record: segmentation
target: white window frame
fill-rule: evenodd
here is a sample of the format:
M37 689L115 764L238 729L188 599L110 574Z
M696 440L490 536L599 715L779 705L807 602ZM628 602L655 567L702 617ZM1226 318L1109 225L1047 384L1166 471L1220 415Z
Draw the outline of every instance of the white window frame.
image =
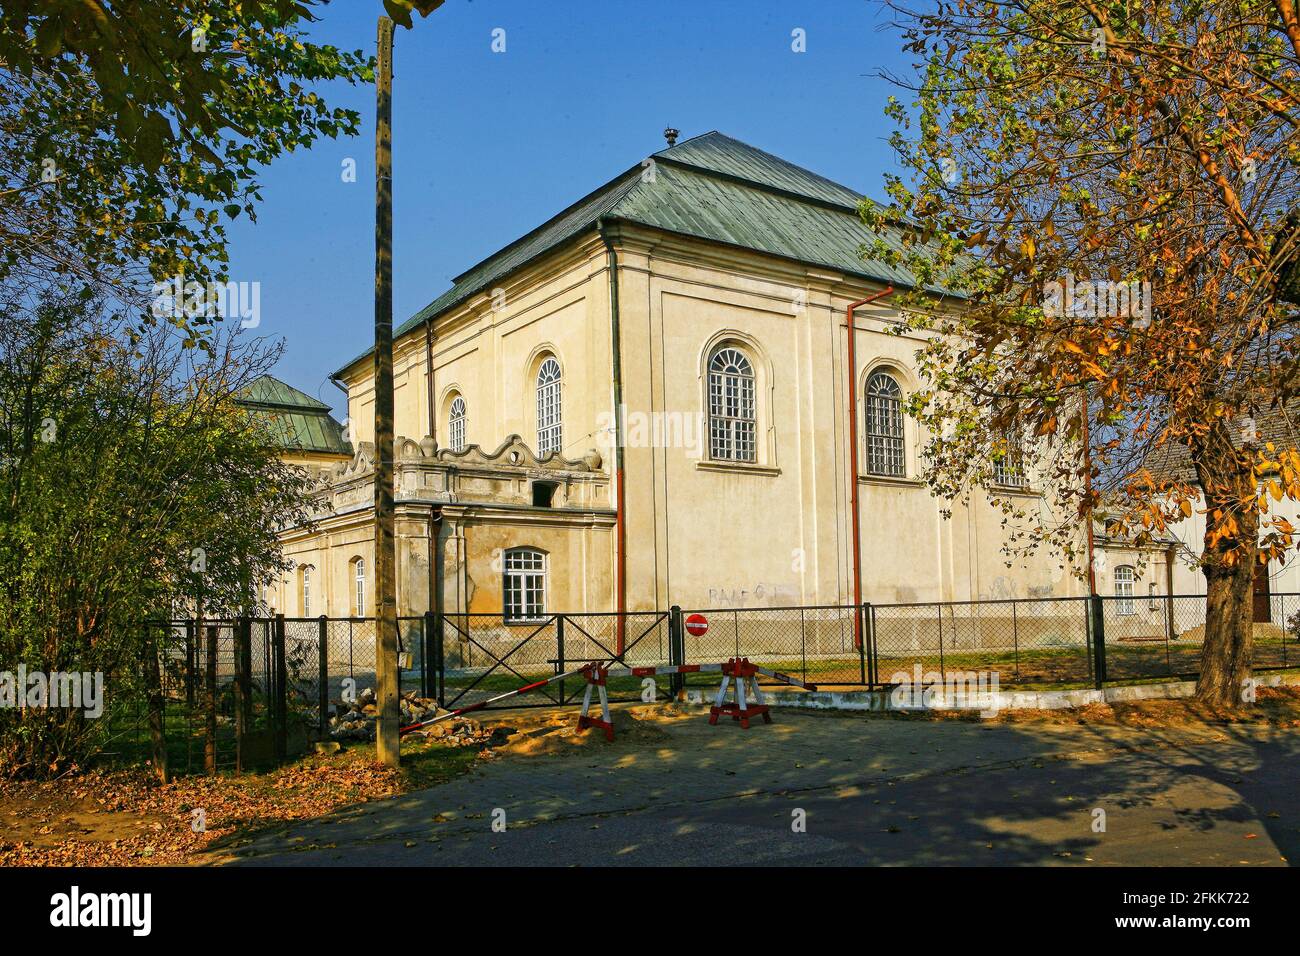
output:
M562 426L562 371L555 356L548 356L541 364L538 370L536 388L537 418L537 456L541 457L551 452L560 453L563 447Z
M466 417L467 407L463 396L458 394L452 400L449 407L448 430L448 446L452 452L463 452L466 442Z
M1159 596L1157 592L1157 585L1154 581L1149 584L1148 591L1148 610L1153 611L1157 610L1159 606Z
M1113 576L1117 615L1128 616L1136 614L1136 608L1134 598L1134 588L1136 580L1135 568L1128 565L1120 565L1115 568Z
M300 594L302 613L303 617L311 617L311 565L304 565L301 569L301 583Z
M708 372L709 455L711 460L752 463L757 463L757 417L756 380L752 362L742 350L733 345L724 345L715 350L709 361Z
M359 557L353 560L354 570L354 591L355 617L365 617L366 601L366 593L365 562L364 558Z
M1022 488L1027 486L1028 482L1024 467L1023 447L1018 434L1014 429L1008 429L1002 436L1004 447L1002 455L994 459L993 468L994 484L1006 487Z
M502 618L505 623L517 624L542 622L546 617L548 562L546 553L535 548L521 547L505 551L502 584Z
M897 378L888 371L880 370L869 375L864 395L866 456L866 473L876 476L901 478L906 476L906 444L902 406L902 388Z

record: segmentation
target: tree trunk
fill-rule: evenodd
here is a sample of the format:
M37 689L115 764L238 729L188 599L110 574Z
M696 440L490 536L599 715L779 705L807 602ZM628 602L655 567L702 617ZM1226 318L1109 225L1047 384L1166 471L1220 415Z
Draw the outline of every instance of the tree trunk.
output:
M143 650L148 702L148 720L152 749L152 760L153 770L160 783L168 783L169 775L165 722L165 701L162 685L160 647L153 637L153 630L146 624L146 639Z
M1196 693L1197 699L1217 707L1230 708L1240 706L1244 701L1245 682L1250 678L1253 649L1253 591L1254 561L1242 560L1231 566L1220 565L1206 566L1207 594L1205 630Z
M1202 568L1207 584L1206 619L1196 698L1218 708L1237 708L1245 702L1246 683L1250 678L1253 653L1253 584L1258 555L1259 514L1256 503L1257 481L1249 456L1233 442L1227 424L1219 418L1193 455L1206 507L1206 524ZM1231 534L1216 534L1216 527L1234 528Z

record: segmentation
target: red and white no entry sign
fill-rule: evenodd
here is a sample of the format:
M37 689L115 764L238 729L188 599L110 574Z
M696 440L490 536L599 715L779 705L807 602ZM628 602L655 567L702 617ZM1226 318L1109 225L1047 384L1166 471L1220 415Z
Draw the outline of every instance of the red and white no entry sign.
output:
M694 636L701 636L707 632L709 625L706 617L698 613L689 615L685 620L685 625L687 632Z

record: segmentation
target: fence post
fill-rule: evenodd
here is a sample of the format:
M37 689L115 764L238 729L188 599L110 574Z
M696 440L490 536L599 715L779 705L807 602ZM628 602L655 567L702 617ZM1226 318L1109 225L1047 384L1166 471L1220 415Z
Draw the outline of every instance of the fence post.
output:
M284 759L287 749L287 665L285 651L285 620L283 614L277 614L275 622L272 655L274 674L273 686L274 690L272 709L274 716L274 749L277 760Z
M1094 677L1095 689L1102 690L1106 679L1106 664L1104 610L1101 596L1093 594L1090 599L1091 636L1093 645Z
M195 705L195 690L197 661L196 657L195 624L194 620L186 620L185 625L185 680L187 709L192 711Z
M874 686L881 683L879 672L879 651L877 633L876 608L874 604L868 604L869 613L868 619L870 638L870 645L869 670L868 674L870 682Z
M938 607L938 626L939 652L941 680L946 680L945 667L945 662L943 638L943 622L942 618L943 604L939 602Z
M680 666L685 664L685 646L683 632L683 622L682 609L677 605L672 605L669 614L669 664L673 666ZM684 689L684 675L675 673L670 676L670 688L675 698L679 697Z
M444 646L445 626L445 612L438 612L434 634L435 659L437 678L437 701L439 705L445 707L446 694L445 681L445 650Z
M868 602L864 602L856 608L857 620L856 633L862 636L858 646L859 656L860 683L867 685L869 676L868 649L869 641L867 634L867 610L870 606Z
M249 732L248 709L250 693L251 645L251 620L247 617L241 617L237 622L234 635L234 675L235 765L237 774L246 771L246 737Z
M426 611L422 619L421 642L421 697L427 699L436 694L436 680L435 662L432 658L434 615L432 611ZM432 686L434 689L433 694L429 693Z
M556 641L557 651L556 674L563 673L565 668L564 630L565 614L557 614L556 619ZM565 681L560 679L558 686L559 698L561 702L565 702Z
M1018 601L1014 599L1011 602L1013 622L1013 640L1014 670L1017 680L1019 677L1018 633L1018 614L1017 609Z
M1172 665L1171 646L1174 635L1173 594L1166 595L1166 637L1166 655L1167 671L1171 677L1174 672Z
M322 739L328 739L329 733L329 672L328 663L329 653L328 630L328 619L326 615L322 614L319 619L318 628L318 683L319 733Z
M205 695L205 772L214 775L217 771L217 653L218 628L216 625L207 625L206 630ZM204 631L200 618L200 632Z

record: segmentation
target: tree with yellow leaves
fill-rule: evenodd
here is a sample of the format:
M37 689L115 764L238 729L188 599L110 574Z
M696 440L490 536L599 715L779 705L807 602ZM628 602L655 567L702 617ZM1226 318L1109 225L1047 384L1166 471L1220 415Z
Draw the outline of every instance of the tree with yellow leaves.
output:
M1291 0L1251 2L993 0L981 3L942 3L925 12L896 7L910 50L920 58L914 103L891 100L895 145L910 175L890 178L891 205L864 208L869 225L890 218L910 224L903 251L867 250L911 268L930 289L899 297L911 327L931 333L919 357L930 384L912 399L912 412L931 429L927 477L936 489L955 496L989 480L996 462L1020 439L1036 457L1055 511L1080 518L1055 525L1034 521L1021 544L1079 551L1078 528L1102 508L1112 533L1148 544L1174 523L1202 510L1206 527L1199 562L1207 584L1206 625L1197 696L1219 706L1237 706L1252 663L1252 582L1257 566L1296 547L1295 529L1273 509L1284 498L1300 500L1300 458L1292 441L1275 445L1259 438L1254 421L1265 414L1283 417L1298 388L1294 282L1300 176L1300 26ZM1195 479L1153 466L1173 454L1191 462ZM956 297L955 309L934 310L936 288Z

